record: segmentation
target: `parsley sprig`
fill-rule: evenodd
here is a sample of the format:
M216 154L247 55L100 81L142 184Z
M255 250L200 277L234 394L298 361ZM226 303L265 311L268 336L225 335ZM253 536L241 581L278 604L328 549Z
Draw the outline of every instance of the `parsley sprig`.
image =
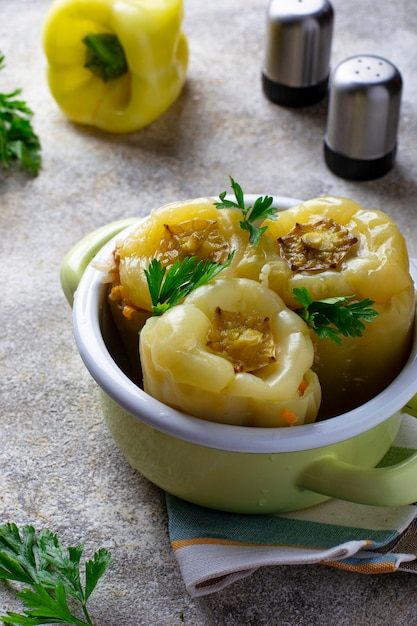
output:
M329 338L341 346L342 342L340 335L347 337L360 337L365 327L364 322L370 322L380 314L375 309L371 308L375 301L368 299L347 303L353 299L354 295L329 298L313 301L307 289L303 287L293 289L294 298L303 306L294 311L313 329L320 338Z
M159 259L153 259L145 273L153 307L153 316L160 315L183 300L186 296L198 287L206 283L212 279L230 264L234 255L233 250L228 256L224 264L209 260L198 260L196 256L186 257L182 262L178 261L168 270L161 263Z
M32 110L28 107L25 101L16 98L22 94L22 89L18 89L6 94L0 93L0 162L7 170L11 165L12 161L18 160L25 169L34 175L38 175L41 164L41 157L40 153L41 149L40 141L33 129L31 122L33 114ZM4 55L0 54L0 70L4 69Z
M30 525L23 526L21 533L14 523L0 524L0 579L19 582L31 586L16 594L24 603L25 610L22 614L8 612L6 616L0 617L0 622L13 626L37 626L43 624L71 624L77 626L93 625L86 604L98 581L112 561L110 552L102 548L95 553L92 560L85 562L85 578L84 587L81 581L80 562L83 551L83 546L64 548L56 536L48 530L38 532ZM71 607L78 603L80 610L80 616L74 615Z
M255 247L257 246L263 233L267 230L267 226L258 226L256 222L266 219L276 219L276 214L279 209L272 207L273 199L271 196L258 197L253 206L245 207L244 195L241 186L229 175L231 185L237 202L225 198L228 192L224 191L219 196L220 202L215 203L216 208L220 209L229 208L237 208L242 212L243 220L239 223L242 229L248 231L250 235L249 242Z

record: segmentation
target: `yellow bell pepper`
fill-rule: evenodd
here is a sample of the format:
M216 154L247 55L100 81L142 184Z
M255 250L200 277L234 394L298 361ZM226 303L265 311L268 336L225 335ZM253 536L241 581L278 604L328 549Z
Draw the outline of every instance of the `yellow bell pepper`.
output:
M152 304L144 270L148 267L153 258L158 258L165 267L170 268L177 260L181 261L186 257L195 256L200 260L208 259L221 263L225 262L228 254L233 251L235 255L230 265L223 271L223 275L236 275L240 264L244 262L246 251L248 247L248 234L239 227L241 216L237 211L225 209L219 211L211 198L197 198L187 201L170 203L155 210L117 247L116 254L121 288L117 287L113 292L113 297L117 297L118 290L126 305L152 312ZM129 315L128 309L125 313Z
M249 234L240 227L241 215L238 211L227 209L218 210L213 199L205 197L170 203L153 211L122 241L118 243L106 269L109 270L107 280L111 285L108 300L113 317L122 338L135 380L142 375L135 337L152 313L152 303L145 273L154 257L169 269L177 261L182 261L185 257L194 256L203 261L207 259L221 263L225 262L229 253L233 252L233 258L229 266L222 271L222 276L235 276L259 280L259 274L270 252L263 247L259 255L253 246L249 244Z
M116 133L125 133L137 130L149 124L165 112L179 96L185 81L188 61L188 49L186 37L181 30L183 14L183 1L178 0L55 0L48 9L43 28L43 48L48 61L48 81L51 92L61 110L73 121Z
M393 221L383 212L366 209L351 200L337 197L326 197L308 201L300 205L282 212L276 221L264 222L269 227L264 236L273 238L277 251L265 265L261 273L262 283L277 292L291 309L301 306L293 298L293 288L305 286L313 300L339 296L355 295L355 300L369 298L380 315L370 323L366 323L363 337L343 337L343 347L338 347L329 339L320 339L312 332L316 353L314 369L318 374L322 388L323 400L320 415L325 417L344 412L368 400L389 384L402 368L408 356L415 314L415 290L409 270L409 258L404 238ZM286 258L289 249L295 256ZM327 220L334 220L329 227Z
M173 307L158 317L149 317L140 335L140 353L145 391L162 402L202 419L243 426L274 427L297 425L314 421L317 415L321 398L321 391L317 375L311 371L314 355L312 342L306 325L299 316L287 308L279 296L252 279L226 277L216 279L198 288L184 299L184 303ZM225 316L225 324L215 325L217 315Z

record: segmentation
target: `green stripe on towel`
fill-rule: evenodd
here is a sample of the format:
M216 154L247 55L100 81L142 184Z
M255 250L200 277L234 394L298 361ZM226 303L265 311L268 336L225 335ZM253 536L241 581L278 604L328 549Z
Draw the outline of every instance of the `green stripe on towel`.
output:
M169 514L169 530L171 541L198 539L216 539L236 542L245 544L291 546L324 549L348 541L365 539L372 542L372 546L378 547L392 541L399 534L395 528L377 530L360 528L349 526L299 520L286 517L274 516L231 514L216 511L188 503L171 495L167 494L167 502Z

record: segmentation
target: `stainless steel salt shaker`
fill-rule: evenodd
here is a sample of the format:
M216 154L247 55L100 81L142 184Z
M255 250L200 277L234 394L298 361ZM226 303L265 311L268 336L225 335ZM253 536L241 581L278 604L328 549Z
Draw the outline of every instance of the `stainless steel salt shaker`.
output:
M276 104L288 107L297 107L310 105L320 101L327 95L334 16L333 8L329 0L271 0L267 12L266 53L262 76L262 84L265 95Z
M387 59L373 55L357 55L342 61L335 69L332 74L329 87L329 102L326 129L324 139L324 151L326 164L332 172L341 177L353 180L367 180L377 178L387 173L393 167L397 145L397 137L403 81L399 70Z

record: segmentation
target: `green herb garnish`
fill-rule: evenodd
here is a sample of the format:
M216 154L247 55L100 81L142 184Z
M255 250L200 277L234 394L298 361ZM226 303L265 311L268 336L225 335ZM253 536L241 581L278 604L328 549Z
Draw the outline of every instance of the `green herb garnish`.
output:
M348 303L355 295L329 298L317 301L313 301L307 289L303 287L293 289L294 298L303 306L299 309L295 309L296 313L313 329L320 338L329 338L341 346L342 342L340 336L360 337L365 327L363 321L370 322L380 314L371 308L375 301L368 299Z
M32 111L23 100L15 99L22 93L22 89L18 89L6 94L0 94L0 161L4 168L9 168L12 162L16 160L20 161L23 167L31 173L37 175L41 165L41 159L40 152L41 148L39 139L32 127L30 119L33 115ZM0 52L0 70L4 68L4 57Z
M185 258L182 262L178 261L168 270L158 259L153 259L145 273L153 307L153 316L160 315L183 300L186 296L198 287L206 283L217 275L230 264L235 252L230 252L224 264L209 260L199 260L194 256Z
M228 192L222 192L219 196L220 202L214 204L218 209L229 208L237 208L242 212L243 220L239 223L242 229L248 231L250 235L249 242L256 248L262 235L267 230L267 226L260 227L256 224L259 220L270 219L274 220L279 209L271 207L273 200L272 196L258 197L253 205L248 207L245 206L243 191L239 184L229 175L231 185L237 202L225 198Z
M0 524L0 579L20 582L31 586L16 594L24 603L25 610L22 614L8 612L6 616L0 617L2 623L12 625L35 626L43 624L71 624L77 626L93 625L86 604L98 581L111 562L111 554L103 548L94 553L93 560L85 562L85 582L83 587L80 572L80 561L83 551L83 546L64 548L52 532L45 530L39 533L31 526L25 525L20 533L16 525L12 523ZM78 617L72 613L72 607L78 604L80 609L80 616Z

